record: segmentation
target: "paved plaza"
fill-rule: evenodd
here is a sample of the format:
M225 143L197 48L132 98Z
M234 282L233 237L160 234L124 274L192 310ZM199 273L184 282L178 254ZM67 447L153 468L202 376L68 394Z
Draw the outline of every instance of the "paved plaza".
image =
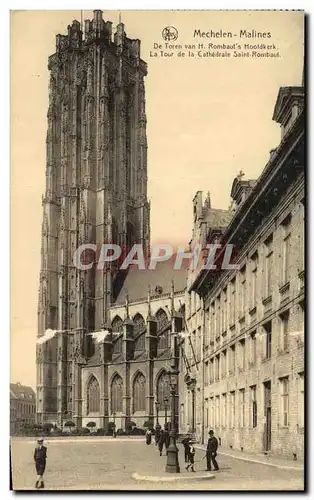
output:
M115 439L108 437L72 438L47 439L46 444L48 448L45 484L47 490L190 490L303 490L303 470L288 469L239 460L231 456L218 455L220 471L214 473L215 477L206 477L206 460L202 460L205 451L197 449L195 459L195 474L186 472L184 466L183 446L179 444L179 453L181 472L176 479L169 482L163 479L174 475L165 473L166 456L160 457L154 444L147 446L144 437L138 438L119 437ZM36 440L29 438L11 438L11 446L13 490L33 490L36 478L33 456ZM139 479L145 476L145 481Z

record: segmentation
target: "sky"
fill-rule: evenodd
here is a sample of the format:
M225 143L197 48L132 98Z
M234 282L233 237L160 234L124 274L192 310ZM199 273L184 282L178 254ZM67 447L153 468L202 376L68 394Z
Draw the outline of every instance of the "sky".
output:
M197 190L211 193L212 206L216 208L229 208L232 181L239 171L244 171L246 178L254 179L259 176L269 157L269 153L280 141L280 126L271 120L279 86L301 85L303 64L303 16L302 12L272 11L126 11L121 13L127 36L141 39L141 57L148 63L148 75L146 79L146 98L148 153L148 195L151 202L151 241L184 245L190 238L192 229L192 200ZM81 11L48 11L14 11L11 15L11 381L36 386L35 346L37 329L37 301L38 297L42 211L41 198L45 188L45 145L47 121L49 71L47 67L48 56L55 52L55 35L66 34L68 25L75 19L80 21ZM279 50L280 58L260 58L150 57L154 43L164 43L161 34L164 26L175 26L179 33L177 44L208 43L235 43L227 40L195 39L193 30L238 32L243 29L271 32L271 41ZM112 21L114 30L118 20L119 12L103 11L104 20ZM83 11L84 20L94 16L91 11ZM245 40L245 43L262 43L259 41Z

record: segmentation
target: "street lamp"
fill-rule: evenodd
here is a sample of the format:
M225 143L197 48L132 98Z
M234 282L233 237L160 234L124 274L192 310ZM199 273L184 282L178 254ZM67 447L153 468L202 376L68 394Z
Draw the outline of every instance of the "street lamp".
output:
M189 384L189 387L191 391L192 395L192 433L194 434L196 430L195 427L195 396L196 380L192 378Z
M159 423L158 419L159 411L159 402L157 401L155 402L156 414L156 425L160 424Z
M171 397L171 421L170 442L169 446L167 450L167 455L166 472L175 473L179 473L180 471L179 463L178 458L178 449L176 445L176 432L177 434L176 425L176 396L178 380L178 376L179 372L175 370L168 372L169 381Z
M165 417L165 428L167 424L167 416L168 402L169 402L168 398L165 397L164 400Z

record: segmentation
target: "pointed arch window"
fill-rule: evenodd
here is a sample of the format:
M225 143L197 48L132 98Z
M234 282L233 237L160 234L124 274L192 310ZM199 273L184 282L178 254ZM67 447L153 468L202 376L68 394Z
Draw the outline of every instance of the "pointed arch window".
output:
M142 373L138 373L134 380L133 385L133 412L140 411L145 411L146 401L145 394L145 390L146 380L143 374Z
M159 309L156 314L157 325L157 329L158 331L165 327L168 322L168 318L166 313L163 309Z
M112 332L115 333L122 333L122 328L123 322L120 316L115 316L115 317L112 322Z
M112 330L113 334L115 334L116 339L114 343L113 352L114 354L118 354L122 352L122 335L118 335L122 333L122 328L123 322L120 316L117 316L113 319L112 324Z
M116 339L115 343L114 341L113 354L118 354L122 353L122 335L120 335L120 337Z
M168 399L168 408L169 410L170 398L170 392L169 379L167 374L164 370L159 376L157 382L156 393L157 391L157 401L158 401L160 405L160 409L164 411L165 410L165 406L164 402L165 398Z
M123 410L123 383L122 378L118 375L116 375L113 380L111 386L111 413L116 412L122 412Z
M157 313L156 312L157 326L157 331L159 331L166 327L169 322L166 312L163 309L159 309ZM170 340L169 331L165 331L160 334L159 335L158 345L158 349L164 349L168 348L170 344Z
M87 393L87 414L98 412L100 411L100 389L99 384L95 376L92 376L88 384Z

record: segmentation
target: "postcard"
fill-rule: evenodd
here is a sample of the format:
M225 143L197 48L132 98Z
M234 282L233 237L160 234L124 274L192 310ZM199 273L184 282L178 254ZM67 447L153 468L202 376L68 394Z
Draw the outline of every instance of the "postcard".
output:
M11 341L10 436L12 490L239 491L304 491L304 337L305 159L304 128L306 68L304 62L305 14L302 10L226 11L79 11L11 11Z

